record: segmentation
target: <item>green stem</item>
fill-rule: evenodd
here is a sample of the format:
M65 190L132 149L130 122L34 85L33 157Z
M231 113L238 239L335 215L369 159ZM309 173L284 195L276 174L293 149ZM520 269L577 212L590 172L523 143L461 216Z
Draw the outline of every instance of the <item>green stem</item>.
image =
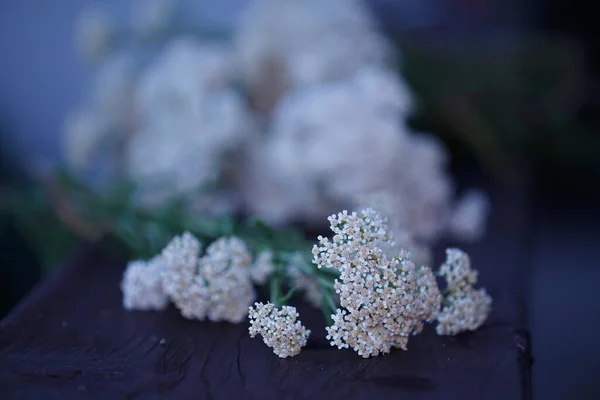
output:
M321 306L321 310L323 314L327 324L329 326L333 324L332 316L335 312L337 308L329 292L326 288L322 287L321 290L322 297Z
M318 274L329 276L336 278L338 278L340 274L336 269L330 268L320 268L322 269L318 269Z
M322 302L321 306L321 310L322 312L327 325L327 326L331 326L333 324L332 315L325 302Z
M278 276L273 276L269 283L270 287L270 301L276 306L274 307L279 307L279 303L278 303L280 296L280 281Z
M296 290L295 288L292 288L282 297L278 300L281 305L285 305L294 294Z
M316 277L320 285L328 289L335 290L335 287L334 282L326 278L317 275Z
M325 293L325 300L327 303L332 313L333 313L337 310L337 306L333 300L332 296L328 293Z

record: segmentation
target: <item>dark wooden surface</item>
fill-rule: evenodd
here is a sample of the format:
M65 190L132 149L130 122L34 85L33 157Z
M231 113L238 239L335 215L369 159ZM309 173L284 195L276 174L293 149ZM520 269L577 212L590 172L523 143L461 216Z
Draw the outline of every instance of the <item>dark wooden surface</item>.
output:
M453 337L437 337L432 326L409 342L409 349L370 359L362 359L350 350L339 351L328 346L324 338L324 326L319 313L300 306L301 319L313 332L308 345L299 356L289 359L279 359L258 338L252 339L247 335L247 325L185 321L173 308L163 312L127 312L122 309L119 283L125 262L108 259L93 249L81 248L57 274L44 282L0 323L0 397L4 399L66 399L75 398L98 399L143 399L150 398L203 399L371 398L434 399L509 399L530 398L530 347L526 316L526 291L529 268L529 239L530 231L526 196L522 190L493 190L494 212L487 237L475 245L463 246L471 255L475 267L480 270L480 281L494 298L493 311L487 323L478 331ZM441 260L443 247L439 247L437 261Z

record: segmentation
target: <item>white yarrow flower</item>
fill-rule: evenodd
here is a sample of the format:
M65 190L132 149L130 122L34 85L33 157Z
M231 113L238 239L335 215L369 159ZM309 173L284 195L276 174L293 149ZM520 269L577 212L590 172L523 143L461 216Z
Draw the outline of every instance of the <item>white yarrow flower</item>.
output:
M188 295L189 289L193 284L197 268L199 255L202 248L201 244L190 232L184 232L182 235L174 237L163 250L161 254L164 266L161 273L163 287L165 292L175 304L182 304L190 299Z
M168 298L163 289L161 276L162 266L162 261L159 256L147 261L138 260L129 262L125 270L121 284L121 288L123 295L123 307L128 310L162 310L168 305Z
M388 259L381 248L382 244L391 242L385 222L373 209L362 210L360 217L357 213L349 214L345 211L329 217L330 227L334 234L333 239L319 237L319 245L313 247L314 263L320 268L334 268L340 270L340 278L335 283L336 292L340 294L340 307L333 317L334 324L326 329L331 345L340 348L352 348L360 355L365 358L388 352L395 346L406 350L409 335L420 328L420 323L430 318L433 308L430 304L436 301L427 299L430 292L427 288L422 293L417 290L418 279L415 273L415 267L407 251L401 250L395 258Z
M455 292L465 291L469 287L477 283L478 275L478 271L471 268L471 261L469 255L465 252L459 249L453 248L448 248L446 251L446 261L442 265L439 272L446 280L449 290Z
M273 253L269 250L264 250L259 253L250 269L250 274L253 281L258 284L264 284L267 280L270 275L274 272L275 268L273 261Z
M437 317L438 323L435 331L440 335L454 335L468 330L473 331L479 328L485 321L491 309L492 299L483 288L476 290L470 287L467 290L451 294L445 299L446 303Z
M248 308L255 298L255 293L250 274L251 256L243 241L235 237L220 238L207 247L205 256L199 257L200 244L189 232L182 235L173 239L161 253L164 261L163 278L163 285L166 292L185 318L192 319L239 323L246 317Z
M416 288L417 292L415 306L413 311L418 321L412 334L417 334L421 332L424 326L424 322L434 322L439 313L442 300L442 296L433 273L429 267L423 266L417 269Z
M296 320L299 316L295 307L287 306L283 306L278 310L271 302L265 304L261 303L255 303L253 307L250 307L248 315L250 322L249 333L252 338L259 334L263 337L263 341L267 346L272 348L274 353L280 357L285 358L297 355L306 344L310 331L303 326L299 320Z
M443 307L437 316L438 323L436 330L439 335L454 335L467 330L473 331L480 327L486 320L491 310L492 299L483 288L476 290L473 286L477 283L478 272L471 268L471 262L469 256L460 249L446 249L446 262L440 267L440 275L445 277L450 294L443 300Z
M363 66L372 64L380 65L387 61L391 53L389 43L376 31L374 20L362 2L355 0L329 0L325 2L314 0L299 1L291 0L253 0L244 12L235 35L235 40L245 81L252 88L259 92L254 95L259 97L269 89L265 75L284 80L281 82L270 81L271 85L294 88L316 85L350 77ZM281 70L275 73L267 67L275 65Z
M129 141L125 150L126 175L138 184L142 202L150 205L159 204L170 197L188 194L214 184L222 175L224 170L232 165L228 156L233 153L242 150L255 133L253 119L242 97L234 90L227 87L230 83L230 57L226 49L218 46L205 45L193 39L186 38L173 41L143 73L136 88L135 105L139 118L140 128Z

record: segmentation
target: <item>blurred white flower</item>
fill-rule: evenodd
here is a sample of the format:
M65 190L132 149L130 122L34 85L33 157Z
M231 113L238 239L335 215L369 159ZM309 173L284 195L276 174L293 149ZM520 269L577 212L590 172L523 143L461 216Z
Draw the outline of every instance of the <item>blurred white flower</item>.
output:
M123 307L128 310L161 310L167 307L168 302L168 298L166 294L163 290L161 275L162 267L162 261L159 256L147 261L137 260L129 262L125 270L121 284L121 288L123 295Z
M231 77L229 56L226 49L218 46L207 46L191 39L179 39L172 42L157 59L142 74L136 91L135 104L138 112L140 129L127 144L126 155L127 174L141 185L142 196L159 202L166 197L178 195L213 183L219 178L225 166L225 157L243 148L248 140L255 134L254 122L240 95L228 87Z
M408 85L400 74L396 70L380 66L368 65L356 70L357 71L353 78L356 81L357 91L356 95L364 99L365 103L369 103L377 112L392 118L400 124L404 125L406 119L413 110L414 104L413 96Z
M449 223L451 232L457 237L466 241L472 241L478 239L484 235L486 226L487 218L490 211L490 202L488 196L484 193L478 190L471 190L464 194L455 205Z
M396 162L388 171L386 183L370 193L374 198L380 198L384 206L382 212L388 217L393 231L397 234L405 234L408 241L428 245L446 230L454 186L445 166L446 153L441 146L433 137L413 133L398 152Z
M269 250L264 250L259 253L256 258L250 269L250 275L253 281L258 284L264 284L267 280L270 275L275 271L275 267L273 263L273 253Z
M282 149L273 149L271 143L258 140L247 149L237 184L246 212L251 215L257 215L275 226L282 226L294 220L313 222L325 217L328 213L331 206L323 198L316 189L315 184L305 175L303 170L291 168L285 171L280 170L285 166L280 165L277 160L285 160L285 154L279 153ZM292 146L285 148L291 152L289 161L293 162L298 157Z
M194 113L202 104L205 96L219 90L229 87L232 81L234 66L231 51L226 46L203 43L196 39L189 37L172 39L157 57L145 70L140 79L135 95L136 107L144 118L158 118L165 113L172 113L177 111Z
M320 85L309 89L293 91L285 97L275 110L270 132L254 164L263 163L262 180L272 183L277 189L256 191L256 198L249 197L250 209L272 222L280 222L283 217L302 217L310 221L321 218L333 209L351 204L362 197L364 206L382 206L364 203L378 197L384 204L383 213L390 218L393 232L404 237L404 244L413 251L419 263L429 264L427 244L445 230L452 194L453 184L446 171L446 152L439 142L428 136L408 133L404 120L412 106L412 99L407 87L396 74L381 67L367 66L359 71L351 80ZM276 202L272 195L288 207L275 215L272 208L260 206Z
M152 37L162 34L169 26L172 20L177 0L135 0L132 4L132 24L137 33L143 37Z
M390 47L385 39L377 33L374 22L361 0L332 0L325 2L314 0L299 1L293 0L253 0L243 14L234 37L244 79L255 95L260 97L262 91L268 92L271 85L293 88L302 87L351 77L358 69L367 64L383 64L390 56ZM274 74L268 66L277 66L280 70ZM265 78L265 74L271 75L271 81ZM284 82L273 82L274 77Z
M91 165L94 159L97 154L97 150L109 135L109 128L105 119L90 109L73 110L65 120L63 130L63 149L66 162L70 169L74 171L84 171Z
M352 43L349 38L341 33L332 31L305 48L297 52L290 51L285 56L292 87L306 87L350 78L363 66L373 64L377 65L384 64L387 51L385 40L378 34L374 32L367 33L356 43Z
M163 115L162 119L145 122L145 126L133 136L126 146L127 174L138 183L143 197L153 198L158 201L162 199L192 191L213 184L218 180L227 160L226 156L243 146L252 124L242 102L234 91L222 91L209 96L195 112L175 112L171 115Z
M395 163L406 134L397 121L397 112L407 104L402 101L403 94L390 95L389 91L376 99L373 91L366 90L378 69L369 67L348 82L330 83L308 89L291 92L275 110L270 132L260 152L259 162L264 164L262 179L276 186L275 195L286 200L287 210L280 214L312 220L323 218L332 208L351 201L357 194L374 190L387 182L386 176ZM272 213L267 209L263 215L260 205L269 203L269 190L258 194L258 198L250 198L251 209L272 222ZM381 71L381 79L389 78L389 84L397 89L401 87L393 76Z
M134 125L133 93L136 83L136 77L135 58L130 54L122 53L109 58L101 64L97 74L94 78L91 94L91 107L103 118L116 129L123 131L130 131Z
M77 20L75 30L75 37L77 49L82 57L88 60L97 60L106 56L110 49L115 29L112 18L106 10L96 7L86 7L80 14Z

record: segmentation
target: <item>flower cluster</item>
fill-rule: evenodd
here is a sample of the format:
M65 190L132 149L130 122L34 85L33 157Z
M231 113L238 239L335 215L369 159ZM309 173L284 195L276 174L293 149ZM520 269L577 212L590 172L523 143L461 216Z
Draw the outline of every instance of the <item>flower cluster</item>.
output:
M417 334L421 332L424 326L424 322L433 322L437 318L442 300L442 296L433 273L429 267L422 266L415 271L417 276L416 287L416 298L415 305L413 312L417 320L413 334Z
M299 316L295 307L287 306L282 306L279 310L270 302L265 304L256 302L254 306L249 308L249 315L250 322L249 333L252 338L259 334L263 337L263 342L268 346L272 348L274 353L280 357L284 358L297 355L306 344L310 331L303 326L300 320L296 320Z
M328 218L333 235L331 239L319 236L319 243L312 248L313 266L298 253L280 252L262 247L252 263L252 256L245 243L237 237L220 237L209 245L203 253L201 244L189 231L173 238L160 254L148 261L133 261L127 266L121 284L124 308L141 310L164 309L170 299L185 318L238 323L249 316L251 336L261 335L265 344L273 349L274 353L283 358L297 355L306 344L310 331L299 322L297 309L285 304L297 289L303 290L308 301L325 312L332 322L326 329L330 345L340 348L351 348L364 358L391 352L392 348L406 349L410 336L422 332L425 323L438 320L437 333L441 335L454 335L466 330L475 330L484 323L491 308L491 299L484 289L474 289L479 274L471 266L469 256L459 249L448 249L446 259L438 274L446 279L448 296L443 298L432 270L425 266L416 267L408 250L399 247L394 257L389 257L383 247L393 248L394 240L384 218L371 208L360 213L343 211ZM269 283L271 302L252 304L257 296L253 285ZM275 267L274 260L289 262L285 268ZM283 284L289 288L288 294L280 295Z
M254 96L260 99L269 96L269 86L288 88L306 87L349 77L364 65L375 64L379 65L391 58L391 48L384 37L377 31L375 22L368 10L362 2L357 0L332 0L324 2L317 0L253 0L248 6L242 16L238 29L235 33L235 45L238 50L243 79L251 89ZM276 97L267 103L272 104L277 101Z
M79 38L90 47L112 49L99 66L92 92L66 124L64 139L66 159L77 173L103 171L90 161L109 164L110 178L126 178L136 184L135 200L146 206L157 206L177 196L190 211L212 214L232 213L239 210L281 226L293 221L320 222L326 216L363 198L361 208L374 207L390 219L390 227L400 246L409 249L417 265L430 265L432 241L447 233L466 240L478 239L484 232L487 209L484 197L474 191L455 204L453 182L447 171L447 151L441 143L429 135L412 132L406 122L415 102L409 87L390 60L394 57L391 47L361 0L256 0L250 1L230 41L209 41L206 36L190 32L174 2L163 0L134 1L129 28L133 40L115 40L113 21L100 11L83 13ZM382 208L370 200L381 197L386 205ZM394 249L386 257L394 258Z
M189 233L175 239L161 252L164 260L163 275L167 292L184 317L193 319L217 321L240 322L246 317L248 305L256 298L250 274L251 256L243 242L235 237L221 238L211 244L206 250L206 254L199 258L197 251L199 245Z
M168 297L163 288L161 276L162 262L160 258L156 257L146 262L141 260L137 260L129 262L125 270L121 285L121 289L123 293L123 308L130 310L162 310L168 305Z
M138 183L144 203L159 204L167 198L183 194L213 183L221 177L225 162L225 156L242 148L254 134L252 118L240 94L231 89L232 54L225 46L206 44L192 38L180 38L169 43L141 75L135 91L135 102L139 129L133 132L125 147L125 174Z
M172 239L159 256L164 260L162 264L166 267L161 270L164 291L175 304L186 304L191 305L187 308L193 309L190 288L192 287L196 274L198 257L201 250L201 244L190 232L185 233ZM184 316L189 317L190 312L185 312Z
M437 317L438 323L436 330L439 335L454 335L467 330L473 331L480 327L485 321L491 309L492 299L483 288L477 290L473 287L477 282L478 275L477 271L472 269L469 256L459 249L448 249L446 261L440 269L440 273L446 280L448 287L449 294L444 300L443 307Z
M340 348L351 347L361 356L368 357L389 352L393 346L406 349L409 335L420 328L421 320L428 320L435 311L431 306L438 300L427 298L431 291L427 287L421 292L418 287L417 272L408 252L402 249L396 257L388 259L379 245L391 241L384 220L373 209L366 209L360 214L343 212L329 217L330 227L334 234L332 241L319 236L319 246L315 245L313 249L314 262L320 268L334 268L340 270L340 278L335 283L336 292L340 294L340 307L333 317L334 324L327 328L328 338L333 346ZM425 283L430 283L426 277ZM427 270L420 270L425 274Z
M250 270L250 275L253 281L258 284L264 284L267 280L270 275L274 272L275 268L273 262L273 255L272 251L268 250L262 250L257 256Z
M200 257L201 244L194 236L187 232L174 238L161 253L146 265L142 262L133 262L126 270L122 284L124 306L128 309L144 309L165 307L168 298L173 302L185 318L193 319L239 323L246 317L248 308L256 296L253 284L253 279L265 280L274 268L264 255L259 256L260 264L255 267L251 265L251 255L243 241L235 237L225 237L218 239L207 247L204 256Z
M295 219L319 221L340 205L349 202L358 194L364 193L391 183L386 179L398 160L398 155L407 134L402 127L397 126L398 115L403 115L410 107L410 97L406 84L396 75L378 66L364 66L352 77L340 82L333 82L288 93L273 111L273 121L267 136L261 146L262 157L256 157L248 166L247 171L260 170L253 175L259 176L263 190L243 189L244 199L253 214L259 215L272 223L281 223ZM278 206L273 208L274 196L278 196Z

